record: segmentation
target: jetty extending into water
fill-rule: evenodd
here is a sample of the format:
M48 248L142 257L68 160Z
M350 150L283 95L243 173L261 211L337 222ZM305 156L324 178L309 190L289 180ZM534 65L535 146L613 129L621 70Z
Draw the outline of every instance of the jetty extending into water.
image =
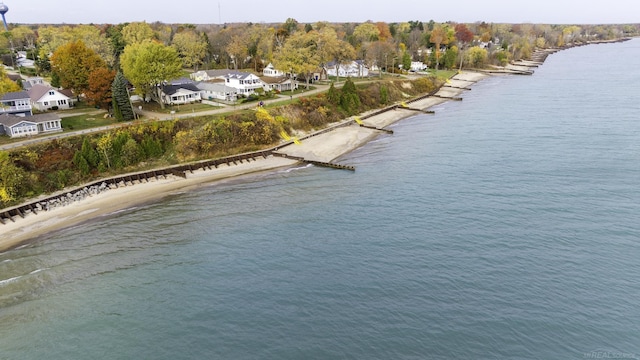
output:
M38 199L32 200L24 204L0 210L0 224L15 222L17 218L68 205L111 189L126 186L133 186L140 183L154 181L164 178L172 177L187 178L188 174L198 170L208 170L213 171L223 164L229 166L254 161L258 158L266 158L270 156L278 156L318 166L355 171L355 167L332 162L298 156L282 150L287 147L308 139L345 127L356 124L360 127L393 135L393 130L386 129L386 125L394 122L405 115L391 117L381 122L376 120L381 115L391 112L405 111L408 117L412 111L430 114L435 113L427 109L436 104L450 100L463 100L458 96L461 92L470 90L470 85L478 81L478 77L469 76L467 72L459 72L450 79L440 88L430 93L396 104L364 114L359 118L347 120L321 130L306 135L297 140L289 140L269 149L243 154L173 166L165 168L133 173L99 180L76 188ZM485 74L508 74L531 75L534 71L530 69L540 66L546 60L547 56L561 50L577 46L601 43L622 42L630 39L622 39L610 41L600 41L569 45L561 48L541 49L535 51L530 60L518 60L509 64L509 68L490 70L477 70Z

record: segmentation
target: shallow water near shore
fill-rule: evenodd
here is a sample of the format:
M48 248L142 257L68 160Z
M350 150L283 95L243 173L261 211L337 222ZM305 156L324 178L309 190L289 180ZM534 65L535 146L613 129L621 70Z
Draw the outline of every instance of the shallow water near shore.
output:
M215 184L70 228L0 255L0 359L172 359L195 358L230 359L576 359L612 357L640 358L640 224L640 120L640 67L640 38L622 43L579 47L552 54L533 76L490 77L463 94L463 102L449 102L435 107L436 115L418 115L393 125L394 135L384 135L338 160L356 167L354 172L304 166Z

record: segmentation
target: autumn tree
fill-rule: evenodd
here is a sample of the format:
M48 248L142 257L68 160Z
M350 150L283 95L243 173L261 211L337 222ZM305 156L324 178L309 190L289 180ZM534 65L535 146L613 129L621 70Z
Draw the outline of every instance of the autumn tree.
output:
M122 37L125 43L128 45L144 42L145 41L154 39L155 35L153 30L150 25L145 22L133 22L128 24L122 28Z
M481 48L477 46L473 46L465 54L465 62L476 68L480 68L484 66L488 59L488 53L486 49Z
M52 69L59 78L60 84L62 87L71 89L78 94L85 92L89 86L89 75L94 69L107 67L105 63L100 56L86 46L83 41L80 40L60 46L51 57L51 63Z
M455 32L455 36L458 42L465 44L469 43L473 40L474 36L473 32L464 24L460 23L455 25L454 30Z
M10 31L13 39L13 43L16 48L20 48L31 49L35 48L37 37L36 33L30 28L26 26L23 25L12 28Z
M86 47L94 51L104 62L110 66L115 65L115 52L112 43L101 29L94 25L78 25L71 28L71 35L73 40L80 40L84 43Z
M8 153L4 151L0 151L0 204L7 205L13 200L17 199L24 193L23 190L31 183L27 173L22 167L16 165L16 164Z
M449 44L451 40L455 37L455 32L445 24L443 25L436 25L431 32L430 39L429 37L430 42L434 44L434 51L436 63L436 71L440 62L441 46Z
M239 64L241 67L244 63L244 59L248 56L248 34L243 32L244 33L239 33L232 36L231 41L227 46L226 50L233 60L234 65L234 69L238 70Z
M147 40L140 43L131 44L126 46L121 58L121 65L124 76L135 86L136 93L144 97L149 96L161 105L164 110L164 104L161 98L161 83L180 77L182 68L179 57L175 48L152 41Z
M4 67L0 67L0 97L5 94L11 92L16 92L21 90L20 86L15 82L8 78L4 69Z
M379 32L378 39L382 41L385 41L391 39L392 37L388 24L384 22L378 22L377 21L376 26L377 27Z
M134 115L130 100L129 94L126 87L127 86L125 76L119 71L115 76L111 85L113 111L115 118L119 121L128 121L134 119Z
M59 47L73 42L82 41L85 47L89 48L99 56L106 64L113 65L115 62L115 55L114 48L111 42L98 26L90 25L80 25L76 26L63 26L59 27L47 26L39 28L37 33L38 37L37 43L38 49L38 57L45 58L57 51Z
M194 30L189 29L178 33L173 37L172 45L176 48L177 52L183 63L183 67L192 68L197 71L199 67L202 63L206 54L207 46L202 37L197 34Z
M246 38L247 42L247 55L251 57L254 64L254 71L258 72L262 70L262 58L271 61L273 57L273 48L275 29L265 27L261 25L256 25L254 24L248 29Z
M174 29L170 25L160 22L156 21L150 25L153 32L153 38L159 40L162 44L166 45L170 45L172 39L174 35ZM179 26L178 32L182 31L187 30L195 31L195 26L193 25L184 24Z
M88 104L99 107L107 110L112 102L112 93L111 88L116 72L103 67L94 69L89 75L88 82L88 87L85 94Z
M320 65L315 38L314 31L307 33L300 31L293 34L277 52L274 61L276 67L285 70L289 70L293 73L297 74L299 78L304 77L308 89L310 76Z
M336 69L343 64L354 60L355 56L355 50L352 45L345 41L338 39L336 32L332 27L326 26L318 31L312 31L308 33L315 45L315 50L317 54L317 58L320 65L333 61L336 65ZM337 81L339 81L339 71L336 71Z
M391 42L376 41L371 44L368 51L366 59L370 66L374 65L378 67L380 76L382 76L382 69L387 67L387 65L396 55L395 46Z
M70 26L64 26L59 27L53 26L43 26L38 29L38 38L37 43L38 51L38 55L40 59L48 58L56 51L59 46L74 41L73 36Z
M380 37L380 31L376 25L372 23L368 22L358 25L354 30L352 36L352 43L358 54L359 58L365 58L367 51L368 47L371 42L378 41Z

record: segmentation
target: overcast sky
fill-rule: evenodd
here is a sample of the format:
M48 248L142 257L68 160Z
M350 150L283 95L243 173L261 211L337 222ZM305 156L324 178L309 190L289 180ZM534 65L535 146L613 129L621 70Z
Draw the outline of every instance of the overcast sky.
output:
M640 23L640 0L510 0L465 0L443 1L413 0L320 0L316 1L302 0L215 0L193 1L145 0L2 0L9 8L6 18L8 23L65 23L69 24L108 23L113 24L136 21L196 24L246 22L261 23L282 22L291 17L302 23L322 21L337 22L361 22L368 21L403 22L412 20L444 22L449 21L470 23L480 21L499 23L589 24Z

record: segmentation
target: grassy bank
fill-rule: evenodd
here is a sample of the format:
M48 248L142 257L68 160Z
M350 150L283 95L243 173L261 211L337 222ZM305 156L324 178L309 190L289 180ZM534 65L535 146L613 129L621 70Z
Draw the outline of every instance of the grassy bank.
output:
M267 148L280 142L283 136L303 133L324 128L329 124L359 113L381 107L433 91L442 85L442 81L433 75L412 80L402 78L354 83L347 80L341 88L331 87L328 92L300 98L257 110L244 110L219 115L197 116L186 119L157 122L134 122L127 126L105 132L59 139L6 152L0 152L0 208L8 207L40 195L54 192L104 177L196 160L220 157ZM80 115L65 118L66 125L77 130L102 123L110 124L110 120L97 117L90 119Z

